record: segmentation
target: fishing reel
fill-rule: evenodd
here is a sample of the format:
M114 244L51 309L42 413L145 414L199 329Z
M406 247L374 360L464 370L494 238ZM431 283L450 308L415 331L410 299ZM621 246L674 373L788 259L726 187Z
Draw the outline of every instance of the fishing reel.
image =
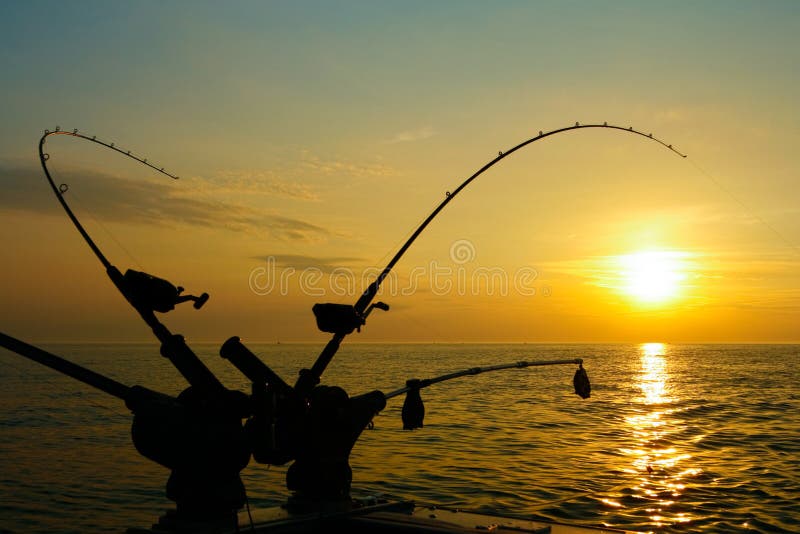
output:
M208 293L203 293L199 296L181 294L185 288L174 285L165 279L159 278L144 272L127 269L124 276L113 266L108 268L108 274L124 295L137 309L165 313L174 309L177 304L192 301L194 309L200 309L207 301L209 297Z
M355 306L351 305L330 303L316 304L311 308L315 316L318 329L324 332L342 335L347 335L351 333L355 330L359 332L361 328L365 323L368 316L375 307L384 311L389 311L389 306L382 302L377 302L370 305L364 313L360 313Z

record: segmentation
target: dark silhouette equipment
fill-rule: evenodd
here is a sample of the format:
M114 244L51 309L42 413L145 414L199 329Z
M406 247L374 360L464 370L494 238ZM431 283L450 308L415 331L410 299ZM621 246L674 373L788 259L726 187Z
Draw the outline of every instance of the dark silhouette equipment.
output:
M412 430L423 427L425 409L420 392L421 384L419 379L412 379L407 382L408 390L401 411L401 416L404 430Z
M315 304L312 309L319 330L333 334L310 369L301 369L294 387L288 384L235 337L229 338L220 349L221 357L231 362L251 383L250 394L227 389L187 345L183 337L173 333L155 316L173 310L178 303L189 302L198 310L209 300L207 292L197 296L183 294L183 289L162 278L130 269L123 274L104 256L65 201L68 184L55 185L47 166L49 155L44 152L44 143L51 135L66 135L91 141L133 159L176 180L177 176L109 143L72 131L46 130L39 143L40 160L47 179L67 215L103 266L112 282L150 328L161 344L160 351L186 379L189 386L175 398L140 386L128 386L0 332L0 345L123 400L133 414L132 441L141 455L171 470L166 486L167 497L176 503L176 509L161 518L163 524L189 529L199 521L235 527L237 512L247 500L240 474L252 458L260 464L281 465L291 462L286 478L287 488L293 492L289 505L308 510L323 502L349 501L353 473L349 463L350 452L365 428L393 396L406 394L402 410L403 429L411 430L423 427L425 408L419 390L436 383L490 371L546 365L579 364L573 379L575 393L585 399L590 396L590 384L581 360L524 361L484 367L475 367L429 379L409 379L404 388L385 394L377 390L351 397L340 387L320 384L321 376L346 336L361 329L374 308L389 311L388 304L373 301L387 275L427 225L464 188L487 169L524 146L558 133L586 128L608 128L645 136L684 157L678 151L647 133L606 124L579 124L540 134L496 156L446 197L416 230L354 304Z
M575 373L573 379L573 384L575 393L584 399L590 398L591 386L587 374L581 363Z
M200 309L210 297L206 292L200 296L182 295L184 289L180 286L176 287L168 281L143 272L127 270L123 276L124 284L124 293L135 306L163 313L173 310L176 304L193 300L195 309Z
M312 310L316 319L318 329L324 332L343 335L347 335L356 330L360 331L361 326L365 324L365 319L363 315L357 311L355 307L351 305L335 304L330 303L318 304L313 305Z

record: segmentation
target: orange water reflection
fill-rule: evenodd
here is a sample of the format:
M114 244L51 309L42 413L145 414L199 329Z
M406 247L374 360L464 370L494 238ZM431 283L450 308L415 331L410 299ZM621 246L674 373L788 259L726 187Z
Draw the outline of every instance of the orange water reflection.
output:
M678 417L673 405L678 399L670 381L669 348L663 343L646 343L639 346L641 368L637 385L642 394L633 400L633 414L625 419L632 436L632 447L620 449L630 461L623 470L635 479L634 497L644 501L651 526L658 527L689 522L694 518L689 514L675 510L675 506L684 490L686 478L695 475L700 471L690 466L692 456L681 449L679 441L675 439L677 433L681 431L684 424ZM616 506L616 502L608 502L608 506Z

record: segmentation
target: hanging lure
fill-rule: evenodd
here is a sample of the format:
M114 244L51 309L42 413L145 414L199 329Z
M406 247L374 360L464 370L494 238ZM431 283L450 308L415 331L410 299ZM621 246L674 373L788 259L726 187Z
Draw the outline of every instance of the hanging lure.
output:
M407 381L408 390L403 404L401 414L404 430L412 430L423 427L423 423L425 412L425 408L420 393L421 381L418 379L412 379Z
M580 396L581 398L586 399L590 397L591 387L587 373L580 363L579 367L576 371L573 380L574 389L576 394Z

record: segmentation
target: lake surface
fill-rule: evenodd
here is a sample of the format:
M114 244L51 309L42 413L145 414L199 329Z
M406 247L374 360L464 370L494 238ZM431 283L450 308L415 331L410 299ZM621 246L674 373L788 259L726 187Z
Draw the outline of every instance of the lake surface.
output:
M390 400L371 430L365 430L353 451L354 493L389 496L592 526L603 525L646 532L800 532L800 345L544 345L344 344L324 375L323 384L343 386L352 396L378 388L386 393L403 386L408 378L428 378L469 367L541 359L581 358L592 382L592 398L581 400L571 387L575 365L506 370L443 382L421 391L426 408L425 427L412 431L401 430L402 395ZM137 455L130 438L131 415L121 401L0 348L0 532L66 532L121 531L132 526L149 526L172 504L163 493L169 471ZM122 382L177 395L187 384L153 345L51 345L42 347ZM284 503L286 466L271 467L251 462L242 474L252 508ZM251 349L291 384L300 368L311 366L322 345L252 345ZM210 344L195 347L196 352L229 388L249 392L249 384Z

